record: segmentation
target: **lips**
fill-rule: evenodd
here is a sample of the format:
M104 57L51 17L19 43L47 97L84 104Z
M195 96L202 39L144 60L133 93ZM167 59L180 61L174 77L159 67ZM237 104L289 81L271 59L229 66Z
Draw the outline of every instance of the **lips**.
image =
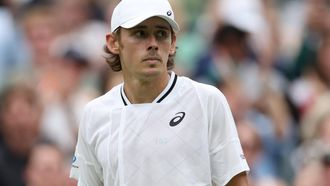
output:
M161 61L161 58L157 57L147 57L142 60L144 61Z

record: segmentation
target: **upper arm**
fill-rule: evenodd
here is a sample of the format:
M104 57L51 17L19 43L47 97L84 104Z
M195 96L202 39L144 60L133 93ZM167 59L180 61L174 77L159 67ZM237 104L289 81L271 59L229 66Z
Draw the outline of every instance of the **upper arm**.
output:
M248 179L246 172L243 172L233 177L227 185L228 186L249 186Z
M98 186L102 186L103 184L101 180L101 176L100 167L89 150L82 142L78 142L75 154L75 157L76 161L72 163L71 173L71 177L72 177L78 181L78 186L91 186L89 185Z
M218 185L225 185L237 175L242 172L248 171L249 169L247 162L244 156L243 152L238 136L236 126L231 112L228 104L224 96L220 93L215 95L212 101L213 105L208 112L211 112L210 119L209 138L210 151L211 171L212 181Z
M70 176L78 181L78 186L91 186L89 185L98 186L102 186L103 184L101 179L102 177L101 167L98 162L96 158L94 153L93 148L88 142L86 134L86 130L87 125L90 121L90 116L88 115L92 112L88 112L86 108L82 119L80 125L77 144L75 153L72 164Z

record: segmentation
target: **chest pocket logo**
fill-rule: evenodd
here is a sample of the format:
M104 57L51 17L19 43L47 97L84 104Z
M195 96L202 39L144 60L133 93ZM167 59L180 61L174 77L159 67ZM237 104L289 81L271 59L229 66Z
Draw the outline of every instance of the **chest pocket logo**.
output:
M185 116L185 112L179 112L174 115L176 115L169 123L170 126L173 127L177 125L183 120Z

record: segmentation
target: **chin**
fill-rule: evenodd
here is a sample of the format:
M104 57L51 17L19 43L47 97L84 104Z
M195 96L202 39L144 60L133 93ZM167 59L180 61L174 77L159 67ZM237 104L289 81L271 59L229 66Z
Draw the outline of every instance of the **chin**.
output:
M167 73L167 70L164 71L164 69L156 68L147 68L149 69L144 69L142 73L145 77L149 77L148 78L161 76L164 72Z

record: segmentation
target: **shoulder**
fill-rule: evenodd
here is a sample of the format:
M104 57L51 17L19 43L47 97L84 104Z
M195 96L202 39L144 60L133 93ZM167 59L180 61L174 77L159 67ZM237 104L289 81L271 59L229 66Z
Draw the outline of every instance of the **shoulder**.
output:
M105 94L94 99L87 103L85 107L85 113L86 115L86 110L90 112L91 111L96 110L101 111L104 109L108 110L119 106L122 104L120 97L120 86L121 88L122 84L120 84L111 89L110 91Z
M216 87L212 85L207 84L198 82L189 78L184 76L180 76L179 79L182 83L185 88L183 89L193 89L197 93L200 98L200 99L212 101L217 100L225 100L225 97L221 91Z
M122 85L118 85L105 94L89 102L84 108L84 112L81 119L80 123L80 127L83 132L87 135L92 133L108 123L111 110L122 106L123 104L120 98L120 86Z
M219 112L224 113L222 112L227 112L230 110L227 99L226 98L222 92L216 87L212 85L201 83L186 77L181 77L179 78L180 84L180 92L181 97L189 97L189 98L188 102L195 101L199 102L200 107L205 111L205 113L211 114L215 112ZM186 96L188 95L192 95L194 97Z

